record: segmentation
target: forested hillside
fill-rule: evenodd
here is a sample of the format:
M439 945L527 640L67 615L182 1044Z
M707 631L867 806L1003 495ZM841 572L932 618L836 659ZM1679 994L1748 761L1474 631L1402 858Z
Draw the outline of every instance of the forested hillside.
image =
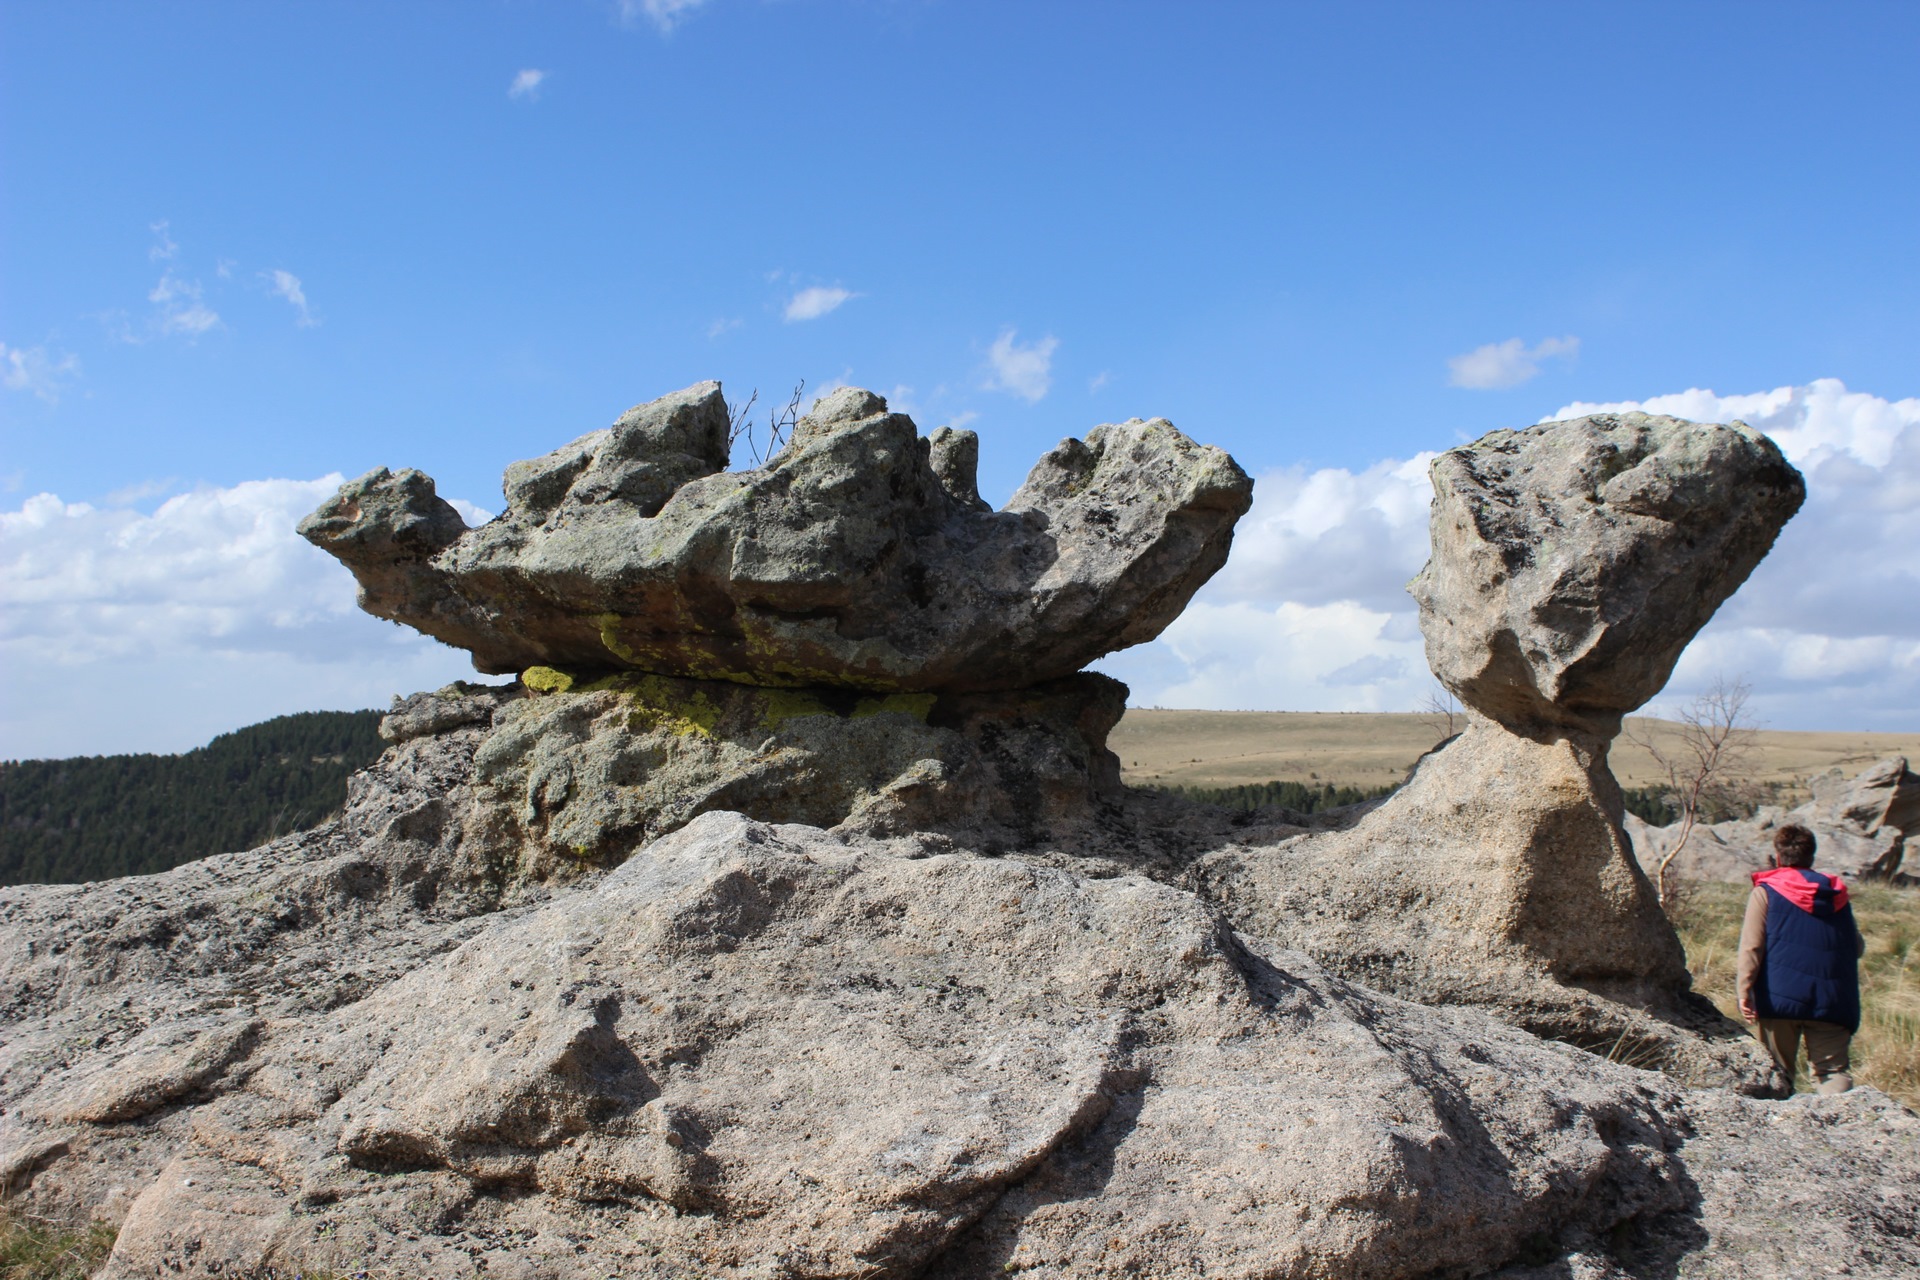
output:
M203 856L253 847L273 837L314 825L343 806L348 776L377 758L384 745L375 732L381 713L370 711L304 713L281 717L216 737L205 747L177 755L148 754L0 762L0 884L79 882L160 871Z

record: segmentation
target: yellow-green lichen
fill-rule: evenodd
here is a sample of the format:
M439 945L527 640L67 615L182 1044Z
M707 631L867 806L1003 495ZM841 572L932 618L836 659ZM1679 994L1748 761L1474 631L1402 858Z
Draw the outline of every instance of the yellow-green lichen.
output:
M619 639L618 626L622 619L618 613L608 613L595 616L593 620L597 626L602 644L611 653L632 665L639 665L639 658Z
M791 719L808 716L828 715L833 713L820 698L811 693L799 690L770 688L757 691L755 696L760 703L760 721L765 728L772 729Z
M623 678L620 674L607 675L585 682L577 675L554 667L536 666L523 671L520 678L523 685L537 693L546 694L567 693L584 694L619 688Z
M523 685L537 693L563 693L572 691L576 679L570 674L548 666L535 666L522 671L520 678Z
M712 737L722 710L703 690L686 688L684 682L667 677L635 673L611 677L611 685L634 706L628 721L631 727L665 730L679 736Z
M639 731L665 730L680 736L711 737L721 715L721 708L702 689L686 687L689 682L670 677L633 672L616 672L585 682L577 675L553 667L537 666L521 672L522 684L541 694L579 694L615 692L630 704L629 727Z

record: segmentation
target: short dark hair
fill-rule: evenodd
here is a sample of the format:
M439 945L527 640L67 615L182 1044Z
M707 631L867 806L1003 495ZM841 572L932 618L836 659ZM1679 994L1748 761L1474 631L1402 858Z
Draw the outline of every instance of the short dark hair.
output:
M1776 830L1772 841L1778 866L1802 868L1811 866L1816 848L1816 840L1813 834L1807 827L1797 824L1788 824Z

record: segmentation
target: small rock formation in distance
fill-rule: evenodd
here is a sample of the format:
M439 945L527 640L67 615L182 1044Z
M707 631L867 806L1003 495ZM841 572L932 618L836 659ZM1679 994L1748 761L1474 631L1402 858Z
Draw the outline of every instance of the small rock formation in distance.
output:
M1816 868L1838 874L1851 883L1881 881L1910 886L1920 882L1919 868L1905 861L1908 839L1920 833L1920 779L1903 756L1879 760L1850 779L1837 767L1812 780L1812 798L1797 807L1762 806L1752 817L1694 826L1674 864L1682 878L1741 882L1769 865L1774 831L1789 823L1805 826L1817 837ZM1655 866L1680 838L1679 826L1653 827L1630 813L1625 824L1643 867Z

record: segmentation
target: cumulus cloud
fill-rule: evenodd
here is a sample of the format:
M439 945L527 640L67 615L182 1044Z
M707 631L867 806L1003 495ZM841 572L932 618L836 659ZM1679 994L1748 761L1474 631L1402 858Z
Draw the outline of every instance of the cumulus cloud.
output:
M77 356L70 353L54 356L43 345L26 348L11 347L0 341L0 382L10 391L30 393L50 404L56 403L65 385L80 374L80 363Z
M1636 408L1706 421L1743 420L1773 437L1808 478L1809 500L1755 573L1688 648L1654 711L1670 713L1721 676L1747 679L1755 688L1754 707L1773 727L1907 730L1920 721L1920 527L1920 398L1890 401L1823 380L1759 393L1724 396L1698 389L1637 402L1567 404L1543 421ZM1230 561L1159 641L1105 659L1101 668L1133 684L1136 705L1317 710L1413 710L1433 685L1425 665L1414 606L1402 587L1426 560L1429 454L1359 470L1287 468L1257 477L1254 507L1239 525Z
M1451 385L1471 389L1502 389L1519 385L1539 375L1543 361L1551 359L1571 359L1579 350L1579 339L1571 336L1545 339L1530 348L1519 337L1485 345L1448 360Z
M1430 688L1412 604L1403 587L1426 558L1430 452L1405 460L1387 460L1358 472L1342 468L1284 468L1257 476L1253 506L1237 527L1230 561L1158 641L1108 658L1100 668L1134 685L1134 704L1208 708L1352 711L1411 709Z
M519 70L510 83L507 96L512 100L521 101L538 101L541 86L548 73L542 69L528 68Z
M618 0L617 8L622 21L632 23L644 17L664 33L671 31L687 16L704 5L708 0Z
M390 695L472 676L465 655L358 611L348 571L293 533L298 519L338 488L338 475L309 481L263 480L177 495L147 515L131 507L97 507L40 493L0 516L0 652L6 695L0 717L0 755L13 758L190 747L219 732L293 710L377 705ZM469 520L486 514L460 503Z
M276 269L266 274L270 291L275 295L286 300L297 311L297 323L303 328L317 323L311 315L307 299L300 278L282 269Z
M1050 387L1051 361L1059 341L1050 335L1036 342L1023 346L1018 343L1016 330L1009 328L1000 334L988 350L990 376L983 385L985 389L1005 391L1035 403L1046 395Z
M855 296L854 292L838 287L815 286L805 288L794 294L785 307L784 318L789 322L811 320L830 313Z

